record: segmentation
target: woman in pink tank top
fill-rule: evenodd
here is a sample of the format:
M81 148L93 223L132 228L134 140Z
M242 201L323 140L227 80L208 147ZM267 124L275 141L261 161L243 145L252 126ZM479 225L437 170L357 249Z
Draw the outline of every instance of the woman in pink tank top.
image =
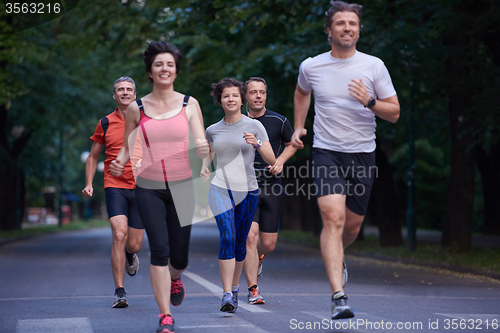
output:
M174 332L174 321L171 314L170 305L179 306L183 300L185 291L179 275L187 266L191 226L194 209L194 193L188 156L190 130L193 136L198 155L201 159L209 153L209 147L205 135L201 110L196 99L174 91L173 84L179 72L182 54L174 45L164 42L151 42L144 53L144 60L148 76L153 85L153 91L130 105L127 112L123 146L115 161L111 163L112 174L118 176L123 172L123 166L132 158L137 178L136 199L139 211L147 233L151 252L150 270L152 287L160 312L160 323L157 332Z

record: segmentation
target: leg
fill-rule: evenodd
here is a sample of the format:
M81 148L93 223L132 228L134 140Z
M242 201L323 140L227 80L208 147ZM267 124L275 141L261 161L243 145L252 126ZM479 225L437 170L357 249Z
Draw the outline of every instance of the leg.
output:
M136 189L136 198L138 205L140 215L145 227L148 238L151 255L150 275L152 288L161 314L171 314L170 307L170 290L171 286L170 273L168 265L169 261L169 237L167 225L166 190L157 190L145 189L138 186Z
M260 232L260 234L258 246L258 252L259 256L263 254L268 254L274 251L277 242L278 234L277 232L270 233L268 232Z
M158 266L151 264L150 267L151 282L154 294L161 314L171 314L170 305L171 278L169 268L168 266Z
M111 263L114 281L115 283L115 288L123 287L124 274L125 270L125 254L124 250L126 245L128 228L127 223L127 217L124 215L118 215L110 218L110 222L112 230L112 238Z
M259 255L258 251L259 235L259 223L253 222L249 233L247 238L246 249L247 254L244 263L244 271L248 286L249 287L257 283L257 279Z
M232 286L236 272L236 262L234 258L230 259L219 259L219 268L222 281L223 288L223 292L232 292ZM241 275L241 271L240 269L240 273Z
M127 199L128 205L128 227L129 225L128 232L127 249L129 253L137 253L141 250L143 240L144 232L144 225L140 217L137 205L137 201L135 195L135 189L128 191L128 195Z
M358 235L362 225L364 219L364 215L359 215L353 212L348 208L346 206L346 217L345 224L342 237L343 245L344 250L355 241Z
M209 204L211 209L215 216L220 236L220 242L218 260L219 258L219 268L224 292L231 292L231 286L234 274L235 264L235 248L236 236L234 208L234 203L232 199L232 195L230 191L213 185L211 185L209 189Z
M235 266L232 283L232 286L238 286L241 276L242 270L244 265L244 261L235 261Z
M143 239L144 233L144 229L137 229L130 227L129 226L128 230L127 251L131 253L138 253L140 250L142 246Z
M191 182L178 185L175 190L171 190L173 201L167 205L167 222L169 235L170 253L169 267L171 279L170 303L175 306L180 306L184 300L185 294L185 288L180 278L181 274L188 266L189 258L189 248L192 224L187 222L192 221L194 210L194 203L192 199L194 192ZM178 200L173 196L176 195ZM182 215L182 219L178 218Z
M259 236L258 251L259 257L274 251L276 245L281 217L281 210L284 197L284 193L281 184L276 184L268 186L263 186L259 199L260 214L259 219L260 234Z
M323 227L320 238L321 251L323 256L325 266L331 287L332 293L343 291L342 278L343 250L342 236L346 219L345 195L335 194L318 197L318 202L323 222Z

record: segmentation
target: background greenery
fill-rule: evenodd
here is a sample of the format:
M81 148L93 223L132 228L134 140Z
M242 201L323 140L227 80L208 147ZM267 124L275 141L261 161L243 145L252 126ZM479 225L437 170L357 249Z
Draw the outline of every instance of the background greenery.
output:
M99 119L113 110L112 82L120 76L131 76L136 80L139 97L151 90L144 69L142 54L149 41L162 40L175 43L185 55L175 90L194 96L201 103L206 125L219 120L223 114L212 102L209 92L211 83L229 75L244 80L251 76L262 76L268 81L269 95L267 107L286 115L293 123L293 96L299 65L304 59L329 50L323 24L329 1L321 0L204 0L161 1L157 0L88 0L84 1L66 1L68 11L57 19L22 31L18 18L7 15L2 7L0 26L0 193L0 229L7 230L20 228L24 207L47 205L41 191L48 186L55 186L59 193L79 193L84 184L84 166L80 161L80 153L90 149L90 137ZM389 69L401 103L401 118L395 125L379 120L377 129L378 165L385 171L374 192L367 222L378 225L386 245L401 245L400 229L406 220L409 146L408 129L413 118L415 131L415 216L418 227L443 230L443 246L471 250L470 236L473 231L500 235L500 224L495 213L500 176L497 171L500 164L499 104L497 98L500 94L500 30L498 23L500 7L496 0L391 0L358 1L363 5L363 27L357 50L380 57ZM320 226L314 201L297 196L286 200L283 228L317 231ZM310 146L293 157L289 164L298 166L310 159ZM312 110L306 123L310 133L305 141L312 141ZM94 183L97 190L103 185L98 173ZM96 191L96 201L103 200L102 191Z

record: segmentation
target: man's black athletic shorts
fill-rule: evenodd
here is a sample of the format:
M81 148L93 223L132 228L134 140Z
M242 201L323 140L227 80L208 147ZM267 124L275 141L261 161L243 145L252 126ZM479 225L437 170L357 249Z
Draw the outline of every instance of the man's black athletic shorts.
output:
M365 216L374 179L378 176L378 172L375 162L375 152L367 153L345 153L316 148L313 148L312 154L313 158L313 170L314 184L316 185L317 197L333 194L337 194L346 195L346 206L353 212L361 216Z
M113 188L109 187L105 189L105 196L107 209L109 218L120 215L125 215L128 219L128 226L137 229L145 229L141 219L139 215L136 201L135 196L135 189L131 189Z
M282 185L278 183L264 185L259 183L259 193L257 210L252 221L259 223L259 229L261 232L272 233L278 233L281 216L281 211L284 194Z

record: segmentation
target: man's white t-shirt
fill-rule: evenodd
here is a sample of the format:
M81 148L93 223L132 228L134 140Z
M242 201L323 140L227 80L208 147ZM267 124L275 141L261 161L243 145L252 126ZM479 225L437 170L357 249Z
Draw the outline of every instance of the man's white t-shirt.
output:
M380 99L384 99L396 95L389 73L383 62L379 58L357 51L352 57L345 59L334 58L328 51L315 57L304 60L299 68L298 85L305 91L313 91L315 100L314 135L313 147L348 153L367 153L375 151L375 133L376 127L375 114L369 109L360 104L358 100L351 96L348 89L352 79L362 80L370 96Z

